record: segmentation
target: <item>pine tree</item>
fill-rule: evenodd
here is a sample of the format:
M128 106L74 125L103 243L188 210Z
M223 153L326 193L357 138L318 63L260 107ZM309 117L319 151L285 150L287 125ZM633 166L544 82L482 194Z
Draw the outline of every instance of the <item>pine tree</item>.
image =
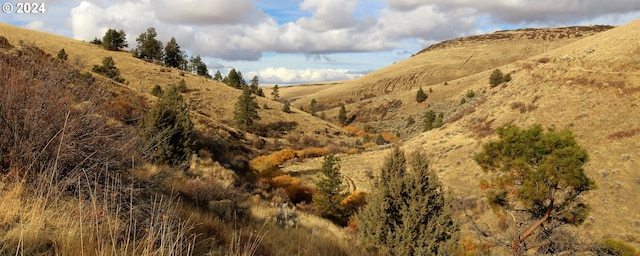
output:
M124 78L120 76L120 72L118 68L116 66L115 62L112 57L105 57L102 61L102 65L94 65L93 69L92 70L97 73L105 76L113 80L122 83L126 82Z
M232 68L229 72L227 76L224 78L223 82L230 86L234 88L240 89L242 88L241 84L241 80L236 70Z
M254 94L261 97L264 97L263 89L259 88L259 80L257 76L254 76L251 80L250 89L252 92Z
M271 94L273 100L278 101L279 97L280 97L279 92L279 88L277 84L273 87Z
M491 189L487 194L488 200L491 205L507 211L512 211L517 204L520 209L518 223L530 223L527 229L521 232L513 242L512 248L516 254L521 252L521 245L539 229L545 225L545 229L556 228L564 224L580 225L588 217L590 207L580 198L583 193L596 188L595 181L585 175L583 166L589 159L588 153L576 141L572 132L568 130L558 131L550 129L546 131L538 124L526 129L522 129L514 125L497 129L499 139L483 145L483 150L473 158L485 172L495 173L492 179ZM545 223L555 223L547 227Z
M292 112L291 110L289 101L285 101L283 105L282 111L286 113L290 113Z
M187 105L175 86L171 85L164 91L161 98L150 111L144 120L142 126L142 140L145 144L145 151L149 152L151 157L156 163L163 164L178 165L189 159L189 156L192 154L195 141L195 130L193 124L190 119Z
M338 116L338 120L339 124L343 126L347 125L347 113L346 109L344 105L341 105Z
M316 99L312 99L310 103L310 107L309 112L312 116L316 116L316 103L317 103Z
M400 149L396 148L386 160L381 170L380 177L376 178L373 185L376 189L371 195L368 203L358 215L363 244L370 250L381 254L396 255L451 255L454 251L459 226L453 220L450 214L450 205L445 199L442 187L435 173L429 170L425 156L419 153L414 155L411 160L411 172L407 171L405 155Z
M248 86L244 86L242 94L238 98L235 105L234 115L234 119L239 128L243 130L247 130L253 128L255 121L260 119L257 110L259 106L251 92Z
M124 48L128 47L128 45L126 41L126 35L124 31L123 30L117 31L113 29L108 29L103 37L101 43L104 49L112 51L116 51L121 50Z
M213 78L215 80L221 82L223 81L223 78L219 70L217 70Z
M423 90L421 86L417 92L416 97L416 101L419 103L421 103L425 101L428 97L428 96Z
M211 78L211 76L208 71L208 69L206 65L202 60L199 54L198 56L193 57L193 55L190 59L189 63L188 70L193 73L207 78Z
M162 42L156 39L157 35L155 28L151 27L145 32L141 33L137 39L136 38L137 46L133 52L135 57L142 59L145 59L153 61L161 61L163 53L162 50Z
M319 179L315 181L316 193L313 199L314 203L318 210L320 216L326 218L339 225L345 226L348 220L349 214L344 207L342 207L341 203L347 196L345 184L343 182L343 178L340 172L340 160L341 159L332 154L324 157L324 161L320 173L321 173Z
M163 61L166 66L176 68L183 69L185 65L186 61L184 57L184 53L180 50L180 46L177 44L176 40L173 36L166 45L164 49Z

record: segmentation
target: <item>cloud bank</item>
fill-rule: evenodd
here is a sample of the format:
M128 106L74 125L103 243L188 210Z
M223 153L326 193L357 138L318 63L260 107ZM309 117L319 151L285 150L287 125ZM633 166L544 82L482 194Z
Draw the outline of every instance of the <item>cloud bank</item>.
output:
M18 17L25 26L39 30L60 32L60 27L68 27L75 39L88 40L102 36L108 28L122 29L128 33L129 45L134 46L136 37L150 27L155 27L162 42L168 41L170 37L175 37L182 48L218 64L222 61L259 61L268 53L299 54L303 56L327 56L340 53L386 52L402 52L419 50L437 41L510 27L526 27L557 26L581 24L621 24L640 17L640 2L624 0L564 0L482 0L307 0L295 1L265 0L258 1L250 0L153 0L85 0L80 2L69 0L56 0L47 2L51 14L44 16ZM285 75L276 67L262 69L259 73L275 81L280 77L281 81L300 81L304 78L315 79L317 73L332 76L344 72L339 69L319 69L313 72L290 69L296 76Z

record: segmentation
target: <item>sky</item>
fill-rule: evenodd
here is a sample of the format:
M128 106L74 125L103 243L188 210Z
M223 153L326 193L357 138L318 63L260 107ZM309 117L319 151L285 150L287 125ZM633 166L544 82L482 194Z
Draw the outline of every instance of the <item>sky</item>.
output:
M634 0L379 0L107 0L74 1L70 0L37 0L40 13L17 13L17 1L3 0L0 22L87 41L102 37L107 29L125 30L130 48L136 46L135 38L149 27L154 27L158 33L158 39L166 44L172 36L187 55L200 55L212 74L219 70L225 76L231 68L241 71L247 81L257 75L261 84L297 84L350 79L355 78L405 59L434 43L453 38L494 32L498 30L537 27L550 27L580 25L621 25L640 18L640 1ZM10 4L12 9L4 9Z

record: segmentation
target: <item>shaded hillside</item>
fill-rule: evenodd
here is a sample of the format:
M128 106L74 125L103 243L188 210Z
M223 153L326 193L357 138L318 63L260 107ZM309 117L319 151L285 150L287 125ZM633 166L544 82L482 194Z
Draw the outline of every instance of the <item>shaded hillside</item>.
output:
M130 52L122 51L107 51L100 46L59 36L29 30L0 23L1 32L12 44L25 43L33 43L54 57L63 47L69 57L69 62L80 67L84 71L91 71L92 66L100 63L104 57L112 57L126 82L122 84L112 83L116 86L122 86L134 93L140 94L152 103L157 99L149 94L156 84L164 88L170 84L176 84L184 79L188 89L183 95L187 100L195 125L204 139L200 142L205 146L211 148L214 157L226 166L232 165L242 169L248 160L258 155L280 148L306 146L300 143L301 138L315 146L342 145L352 141L339 127L295 109L290 113L281 112L282 104L266 98L257 97L261 127L254 134L236 130L233 118L234 105L241 91L219 82L176 69L134 58Z
M325 108L335 108L339 103L348 104L398 91L410 90L440 84L520 60L544 53L565 45L601 32L611 28L610 26L592 26L590 27L580 27L525 29L510 31L499 31L491 34L467 37L445 41L431 46L410 58L373 72L357 79L339 82L329 83L320 91L317 86L304 86L304 88L286 87L281 90L281 97L296 100L294 106L307 106L314 97ZM310 90L306 94L302 93L306 89Z

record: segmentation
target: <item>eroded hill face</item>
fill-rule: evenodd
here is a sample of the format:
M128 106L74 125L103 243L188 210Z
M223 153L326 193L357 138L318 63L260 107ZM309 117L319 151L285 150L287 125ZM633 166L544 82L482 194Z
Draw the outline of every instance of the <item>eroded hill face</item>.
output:
M593 209L587 221L577 229L581 235L595 240L609 236L622 239L638 247L640 243L640 206L636 198L640 190L640 64L640 20L626 25L595 34L607 27L596 27L591 36L571 37L572 42L548 41L531 41L534 46L551 45L537 56L515 57L496 44L483 45L474 39L472 48L492 47L488 52L501 52L506 54L490 56L509 56L517 60L505 65L494 66L511 75L514 80L493 88L489 87L490 70L452 80L423 87L429 96L425 103L416 103L415 98L416 91L396 90L379 97L362 100L346 106L353 113L368 117L361 125L369 124L382 130L396 130L403 133L405 140L402 147L407 151L420 150L428 152L432 168L437 171L440 178L467 205L474 206L468 209L480 223L487 223L492 230L498 232L513 230L513 225L505 227L491 210L484 206L484 193L478 182L488 177L472 159L481 150L482 144L496 138L495 129L510 124L528 126L535 123L558 129L569 129L573 131L580 145L586 148L591 158L585 167L586 174L595 180L599 188L583 196ZM352 178L353 186L363 190L370 190L370 180L364 173L378 171L388 151L378 151L343 157L346 175ZM404 62L393 65L384 70L393 70L394 66L409 63L422 57L440 54L447 50L461 50L467 54L450 53L451 63L470 63L468 48L462 47L464 40L454 40L436 46ZM431 109L445 114L445 123L443 127L422 133L421 121L425 112ZM433 72L426 65L419 68L416 64L414 77ZM516 33L525 38L529 30L503 33ZM406 117L413 117L417 123L410 125L406 122ZM291 166L289 170L304 169L304 166ZM508 45L514 37L508 37L503 43ZM581 31L572 27L570 31ZM468 97L470 91L476 95ZM400 83L396 88L407 85Z

